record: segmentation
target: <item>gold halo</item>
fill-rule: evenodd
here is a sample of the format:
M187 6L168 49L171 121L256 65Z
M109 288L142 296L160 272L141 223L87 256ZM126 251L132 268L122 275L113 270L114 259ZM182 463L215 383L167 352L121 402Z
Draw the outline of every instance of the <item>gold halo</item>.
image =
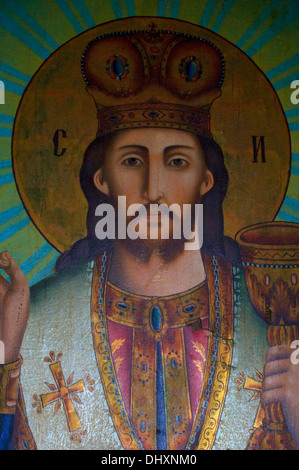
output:
M134 17L109 22L95 27L75 37L55 51L43 64L31 80L24 93L16 115L12 141L14 175L21 199L32 221L48 242L62 253L76 241L85 236L87 205L79 184L79 173L84 151L97 134L97 114L93 100L86 90L80 67L81 55L90 41L100 35L129 30L149 30L153 20L157 29L186 33L207 39L220 49L225 59L226 71L221 97L214 102L211 109L211 132L223 150L230 179L229 189L224 204L225 234L233 237L243 226L273 220L278 211L284 198L289 178L291 158L289 129L279 100L270 82L249 57L227 40L207 29L179 20L151 17ZM262 162L261 153L260 136L264 137L266 162ZM59 137L58 157L54 155L54 134ZM253 136L256 136L257 162L253 161Z

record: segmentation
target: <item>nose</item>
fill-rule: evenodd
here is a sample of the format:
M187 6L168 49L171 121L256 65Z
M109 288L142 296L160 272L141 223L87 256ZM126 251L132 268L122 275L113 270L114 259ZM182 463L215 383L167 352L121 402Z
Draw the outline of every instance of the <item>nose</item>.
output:
M150 162L148 167L146 184L145 189L145 195L144 195L148 202L152 203L154 202L158 202L162 199L164 195L162 189L163 180L162 175L163 170L162 165L158 162Z

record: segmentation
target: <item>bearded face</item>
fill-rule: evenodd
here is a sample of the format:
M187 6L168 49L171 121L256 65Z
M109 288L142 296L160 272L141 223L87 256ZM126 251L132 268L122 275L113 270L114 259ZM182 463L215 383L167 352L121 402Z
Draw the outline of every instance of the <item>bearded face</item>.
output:
M134 230L138 232L138 238L148 245L162 245L169 244L169 239L178 240L175 244L179 245L184 238L183 219L184 208L186 204L192 208L199 204L203 195L210 190L213 185L213 176L206 166L203 150L196 136L184 131L172 129L133 129L117 132L106 149L104 162L101 168L94 173L94 183L96 188L108 197L116 212L116 225L120 224L127 229L127 234L134 223ZM194 213L191 209L191 225L194 225ZM122 213L119 212L120 204L121 200ZM178 236L179 231L183 236Z

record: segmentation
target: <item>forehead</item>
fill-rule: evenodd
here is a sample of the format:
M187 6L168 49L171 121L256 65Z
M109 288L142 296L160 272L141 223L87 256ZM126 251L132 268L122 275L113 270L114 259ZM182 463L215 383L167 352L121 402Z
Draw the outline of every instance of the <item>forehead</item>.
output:
M174 146L179 147L188 147L196 153L201 153L201 145L196 135L189 132L175 129L145 128L141 128L137 129L133 129L123 130L116 132L114 137L111 142L110 146L110 150L114 150L116 151L120 150L124 147L131 146L140 146L145 147L150 151L163 151L165 148Z

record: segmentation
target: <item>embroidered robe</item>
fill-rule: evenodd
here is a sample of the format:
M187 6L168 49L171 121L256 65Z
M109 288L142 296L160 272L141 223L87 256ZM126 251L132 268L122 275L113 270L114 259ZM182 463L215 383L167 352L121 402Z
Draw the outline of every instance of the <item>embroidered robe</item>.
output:
M267 349L266 326L253 310L248 295L242 271L222 259L206 255L204 259L207 281L186 292L166 297L136 296L114 286L108 280L110 260L103 257L47 279L32 289L30 318L22 348L21 386L14 424L13 441L14 448L64 449L245 449L252 428L261 425L263 414L259 402L263 367Z

